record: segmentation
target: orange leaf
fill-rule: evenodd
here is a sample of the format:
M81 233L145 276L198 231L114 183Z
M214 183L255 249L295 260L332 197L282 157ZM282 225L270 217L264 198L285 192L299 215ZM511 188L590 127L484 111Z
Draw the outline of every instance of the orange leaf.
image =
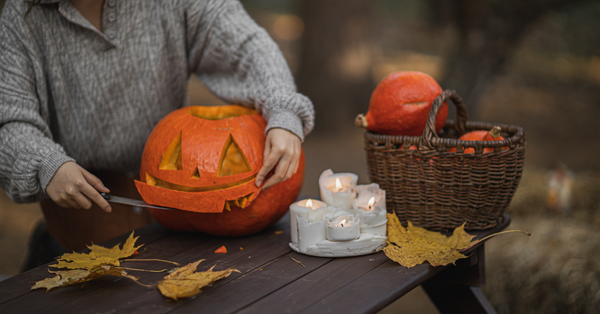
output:
M225 246L222 246L216 250L215 251L214 253L227 253L227 250Z

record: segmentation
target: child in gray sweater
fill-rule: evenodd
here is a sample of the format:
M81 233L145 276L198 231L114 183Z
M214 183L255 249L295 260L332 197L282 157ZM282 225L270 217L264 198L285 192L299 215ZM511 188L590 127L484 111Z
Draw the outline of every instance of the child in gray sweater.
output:
M186 105L187 81L195 73L209 89L226 102L255 107L268 122L264 165L257 176L256 185L266 188L293 175L298 167L301 141L311 131L314 121L314 109L309 99L298 93L289 69L279 49L264 30L255 24L236 0L96 0L38 0L32 1L8 0L0 18L0 185L14 202L37 202L49 196L55 204L73 211L91 208L94 203L109 213L112 207L97 193L109 191L88 169L137 173L146 138L156 123L171 111ZM263 182L270 169L275 169L273 177Z

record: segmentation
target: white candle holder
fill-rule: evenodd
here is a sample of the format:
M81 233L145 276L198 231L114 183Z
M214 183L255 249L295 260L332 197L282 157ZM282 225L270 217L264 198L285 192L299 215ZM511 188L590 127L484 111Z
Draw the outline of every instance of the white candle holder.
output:
M312 200L312 207L307 205L308 200L303 200L290 205L291 238L290 247L296 251L308 255L328 257L356 256L374 253L386 246L387 219L385 205L385 192L377 184L361 185L357 186L358 176L351 173L341 173L335 174L329 168L320 175L319 182L322 202ZM341 187L335 185L338 180Z

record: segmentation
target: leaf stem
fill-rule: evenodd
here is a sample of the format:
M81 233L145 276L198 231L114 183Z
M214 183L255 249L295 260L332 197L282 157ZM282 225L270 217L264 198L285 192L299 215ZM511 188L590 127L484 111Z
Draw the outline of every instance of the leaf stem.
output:
M179 263L165 260L157 259L125 259L121 261L128 261L126 262L132 261L130 262L141 261L157 261L162 262L169 263L173 264L177 266L181 266L180 265Z
M122 269L136 271L150 272L154 273L158 273L167 271L167 269L159 270L152 270L138 269L125 267L121 267Z
M531 233L521 230L507 230L509 231L504 231L492 234L485 237L474 242L473 243L472 245L466 248L459 251L459 252L463 252L471 248L481 242L495 236L508 233L514 233L516 232L523 233L528 236L531 236Z

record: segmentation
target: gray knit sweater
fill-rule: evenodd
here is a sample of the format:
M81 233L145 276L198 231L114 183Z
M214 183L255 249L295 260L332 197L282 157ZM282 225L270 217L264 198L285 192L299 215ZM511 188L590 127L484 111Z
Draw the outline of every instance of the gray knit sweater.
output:
M155 124L171 111L186 105L188 77L195 72L209 89L226 102L255 107L268 122L267 130L278 127L291 131L302 139L313 128L314 110L310 100L297 92L289 69L279 49L264 30L255 24L237 1L228 0L106 0L103 9L103 32L97 31L68 0L44 0L24 18L29 3L23 0L7 1L0 20L0 185L14 202L32 202L45 198L45 189L59 167L67 161L75 161L84 168L129 171L138 171L145 141Z

